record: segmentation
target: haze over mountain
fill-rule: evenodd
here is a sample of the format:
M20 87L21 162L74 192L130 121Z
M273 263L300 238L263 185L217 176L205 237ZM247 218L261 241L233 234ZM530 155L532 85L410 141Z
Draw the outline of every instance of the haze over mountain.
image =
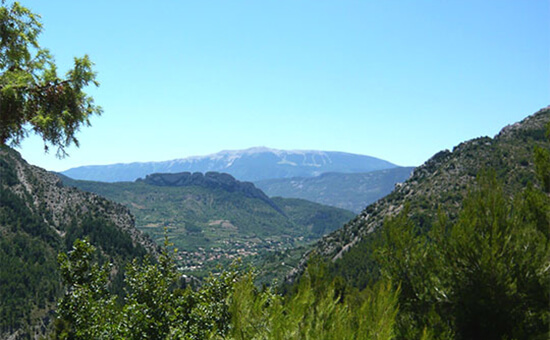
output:
M278 196L289 198L299 198L345 209L359 213L368 205L390 193L394 188L396 184L404 181L409 178L414 168L410 167L399 167L395 168L362 173L327 173L314 177L301 177L274 179L258 181L253 184L262 189L269 197Z
M160 162L151 162L104 165L94 165L71 168L61 173L74 179L108 182L132 181L153 173L204 172L214 171L227 173L242 181L257 181L266 179L300 177L312 177L328 172L357 173L388 169L398 167L396 165L384 160L370 156L353 154L342 152L303 150L280 150L260 147L243 150L222 151L213 155L191 157Z

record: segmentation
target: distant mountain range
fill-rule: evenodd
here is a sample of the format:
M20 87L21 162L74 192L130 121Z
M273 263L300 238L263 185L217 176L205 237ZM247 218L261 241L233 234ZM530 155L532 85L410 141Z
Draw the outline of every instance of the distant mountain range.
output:
M345 209L358 213L362 211L365 207L390 193L397 183L403 182L409 178L414 168L410 167L398 167L394 168L363 173L326 173L316 177L300 177L262 180L254 183L257 187L261 189L270 197L279 196L289 198L299 198Z
M83 166L66 170L62 174L74 179L108 182L133 181L153 173L206 172L213 171L227 173L242 181L258 181L267 179L301 177L312 177L329 172L354 173L361 173L394 168L398 166L387 161L373 157L342 152L294 150L290 151L257 147L244 150L230 151L222 151L218 153L206 156L199 156L160 162L151 162L120 164Z

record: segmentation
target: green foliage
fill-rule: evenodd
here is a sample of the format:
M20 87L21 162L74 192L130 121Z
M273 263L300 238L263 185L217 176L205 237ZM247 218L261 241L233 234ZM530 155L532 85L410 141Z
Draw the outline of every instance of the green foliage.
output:
M228 296L235 278L236 272L227 272L216 278L212 277L199 291L185 290L179 289L179 276L176 271L174 262L167 252L163 252L155 263L147 260L142 263L134 260L126 269L126 295L122 301L108 289L109 267L91 263L96 249L86 241L76 240L73 248L68 255L63 254L59 256L62 275L67 289L58 306L56 325L53 337L57 339L204 339L217 334L222 336L227 330L229 317L227 304L224 299Z
M54 338L65 339L279 339L393 339L395 331L395 320L397 313L398 289L393 289L391 284L382 282L367 290L344 299L339 282L327 282L322 264L311 265L306 275L302 278L295 294L285 298L271 289L258 290L254 283L254 276L250 271L242 272L237 265L217 276L212 276L197 290L180 288L179 278L171 256L165 250L156 263L147 261L141 264L134 261L127 270L125 279L127 294L122 303L116 303L116 297L107 290L108 267L90 263L95 249L86 241L77 240L72 251L68 255L60 254L60 263L67 290L59 305Z
M6 332L10 333L30 323L31 319L31 311L36 308L44 309L54 303L60 291L59 278L53 253L50 247L38 238L30 236L24 233L17 233L9 236L0 238L0 334Z
M0 329L0 333L11 332L30 323L32 309L44 309L55 301L60 291L59 278L56 268L55 254L59 243L53 231L44 222L27 207L26 201L0 185Z
M547 193L550 193L550 150L539 146L536 146L534 151L535 167L536 172L541 182L543 190ZM550 121L546 126L546 137L550 142Z
M507 198L493 174L481 176L476 187L465 200L458 220L452 226L442 214L430 232L420 234L404 212L384 225L384 241L377 253L383 276L401 284L400 305L402 309L398 318L401 337L407 339L420 338L424 329L429 329L435 338L447 338L453 336L460 339L547 338L550 313L548 309L550 288L548 233L541 230L541 225L550 226L548 197L538 194L530 187L514 200L513 204Z
M66 229L65 241L66 249L70 249L71 246L77 239L88 238L90 242L100 247L105 252L109 254L115 254L127 261L137 258L141 258L146 255L146 250L139 244L134 245L129 234L117 227L112 223L103 218L94 217L90 214L86 214L77 221L73 221Z
M459 212L450 217L440 209L435 219L428 212L434 204L426 199L423 205L406 206L396 217L387 219L383 227L347 254L356 254L356 260L342 264L356 264L355 270L340 270L346 266L312 260L296 286L283 296L268 288L258 289L254 284L254 275L233 270L212 277L198 290L182 289L171 258L165 252L157 263L133 263L126 278L127 294L123 303L111 303L110 295L88 300L88 304L111 308L109 321L97 319L98 324L90 329L106 330L107 338L206 339L523 339L545 339L549 337L550 311L550 250L549 246L550 196L534 185L529 185L512 198L503 188L496 172L483 172L461 202ZM355 274L367 268L360 291L351 285ZM545 159L539 160L538 175L544 182ZM59 319L58 324L75 326L75 322ZM361 263L361 250L368 254L369 261ZM330 279L335 273L346 274L343 278ZM349 234L346 241L350 242L354 234ZM413 213L420 208L421 214Z
M16 2L9 4L2 0L0 10L0 145L18 145L27 136L29 128L43 138L46 151L51 146L57 147L57 156L66 156L65 148L73 143L79 145L75 135L82 124L89 125L89 117L94 114L101 114L101 108L95 105L92 98L81 90L90 84L98 86L90 59L86 56L74 59L74 68L68 71L63 79L57 75L57 68L49 51L40 47L37 39L43 29L38 16Z
M57 311L62 321L58 321L55 326L57 339L105 339L112 332L111 323L119 316L114 313L115 298L108 295L107 289L109 270L108 264L101 267L97 264L91 264L90 258L95 254L95 248L85 241L77 240L72 251L68 255L62 252L59 256L60 270L63 281L67 286L65 294L59 303Z

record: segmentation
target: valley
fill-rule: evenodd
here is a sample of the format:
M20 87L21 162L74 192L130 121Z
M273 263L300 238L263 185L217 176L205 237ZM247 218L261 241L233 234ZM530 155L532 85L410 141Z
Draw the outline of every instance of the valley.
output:
M163 2L155 3L32 1L33 10L14 0L0 2L0 339L13 340L226 340L466 340L550 339L550 107L548 103L548 2L316 2ZM43 46L40 38L46 26L53 28L44 37L49 46Z
M136 218L136 227L151 236L158 244L162 244L165 233L178 250L176 257L179 265L184 272L197 276L203 276L220 264L226 265L238 258L251 261L270 253L307 245L329 232L334 230L355 216L352 212L299 199L269 198L250 183L237 181L228 174L208 173L153 174L135 182L106 183L102 182L77 181L61 176L66 185L76 187L82 190L92 192L127 206Z
M242 266L254 265L256 283L269 285L287 279L282 286L274 286L289 296L314 297L305 304L325 307L337 299L334 288L356 299L362 293L383 301L394 315L380 314L376 318L397 322L389 329L417 339L426 325L435 325L433 333L455 331L468 336L472 327L480 327L482 334L493 334L494 328L477 323L485 317L500 317L499 334L544 334L547 275L539 269L547 265L550 179L547 174L550 162L547 127L550 121L550 108L545 108L518 123L506 127L494 138L482 137L461 143L452 150L443 150L414 170L410 178L396 184L391 193L366 207L360 214L296 198L269 197L252 183L239 181L230 175L216 172L152 174L136 181L111 183L75 180L28 165L18 153L6 147L0 149L0 228L2 235L0 278L4 280L0 295L5 302L0 309L0 332L22 336L50 333L49 317L62 293L54 255L66 251L76 239L87 238L99 249L87 259L110 264L115 271L103 274L113 283L103 294L117 294L136 277L140 280L167 263L158 246L167 235L175 249L173 266L142 282L145 295L157 292L157 288L147 288L150 282L180 277L181 284L197 285L197 293L189 291L170 302L182 306L215 294L208 287L227 287L223 281L235 260L240 259ZM270 290L258 291L250 280L240 279L231 284L251 283L244 290L224 291L224 297L246 292L249 297L239 297L231 303L254 301L257 314L245 319L271 323L274 315L280 315L280 307L294 318L296 300L290 299L279 307L262 305L259 300L281 298ZM476 297L480 288L488 295L495 291L511 297L488 300L492 310L479 312L474 322L463 313L462 303L471 308L480 308ZM335 311L347 322L350 336L363 332L355 328L361 318L346 299L342 308ZM498 280L525 280L519 288L493 287L489 271ZM414 290L443 291L449 296L443 303L437 294L415 295ZM531 313L512 308L518 299L530 305ZM159 259L159 264L131 261L144 258L147 253ZM10 295L24 281L24 291L36 297ZM421 308L430 304L438 317L432 321ZM136 327L145 327L139 316L120 314L136 323ZM495 259L484 256L487 249L497 249L502 255ZM120 322L115 318L104 321L92 319L110 329L110 322ZM175 316L201 312L190 307ZM513 271L507 269L519 260L523 267ZM195 322L215 322L201 315ZM65 293L64 304L73 301L70 293ZM219 297L207 303L214 310ZM108 313L122 313L113 304ZM69 318L85 312L72 309ZM451 315L452 323L440 322L447 315ZM101 300L86 300L93 305ZM188 328L186 332L205 331ZM533 325L528 329L522 329L524 324ZM394 279L400 286L390 286ZM333 176L328 174L312 181ZM224 328L232 321L224 320Z

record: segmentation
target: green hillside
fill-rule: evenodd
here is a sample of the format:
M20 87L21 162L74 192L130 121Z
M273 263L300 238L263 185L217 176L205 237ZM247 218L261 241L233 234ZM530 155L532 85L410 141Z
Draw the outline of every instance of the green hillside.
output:
M299 198L352 211L358 213L362 211L365 207L390 193L397 183L404 182L411 174L414 168L410 167L399 167L363 173L325 173L315 177L302 177L271 179L258 181L254 183L270 197L277 196L288 198Z
M134 258L140 258L147 253L147 248L156 253L156 246L147 238L134 228L133 219L126 208L89 193L85 193L73 188L65 188L56 176L41 169L27 164L15 150L1 146L0 151L0 329L0 339L12 336L19 338L29 338L34 335L43 334L50 328L51 314L56 305L57 298L61 296L62 290L57 258L58 253L70 249L75 239L86 237L98 247L98 252L94 253L94 258L103 262L111 262L117 274L113 276L113 290L120 292L120 286L116 282L122 279L124 265Z
M232 179L232 185L247 186L246 190L234 191L201 183L196 185L172 186L149 184L145 181L109 183L84 181L76 181L63 177L66 184L77 187L82 190L90 191L127 206L136 218L136 227L148 234L159 243L162 243L165 229L178 251L179 265L196 276L206 273L206 269L213 269L215 265L229 262L239 257L243 258L305 245L317 240L325 234L338 228L355 216L352 212L303 200L275 198L271 200L259 190Z
M520 122L506 127L494 138L484 137L471 140L460 144L451 151L441 151L415 170L410 178L389 195L368 207L355 218L343 227L324 237L314 248L316 252L333 261L332 270L334 275L339 275L359 287L363 287L377 275L375 265L372 258L377 235L385 220L402 212L407 205L408 216L420 230L426 231L431 229L439 212L444 212L452 222L458 218L462 200L466 197L479 174L489 170L494 171L498 180L502 182L504 192L510 197L520 192L530 183L537 183L534 150L537 147L549 148L549 143L545 135L546 125L550 120L550 108L545 108Z

